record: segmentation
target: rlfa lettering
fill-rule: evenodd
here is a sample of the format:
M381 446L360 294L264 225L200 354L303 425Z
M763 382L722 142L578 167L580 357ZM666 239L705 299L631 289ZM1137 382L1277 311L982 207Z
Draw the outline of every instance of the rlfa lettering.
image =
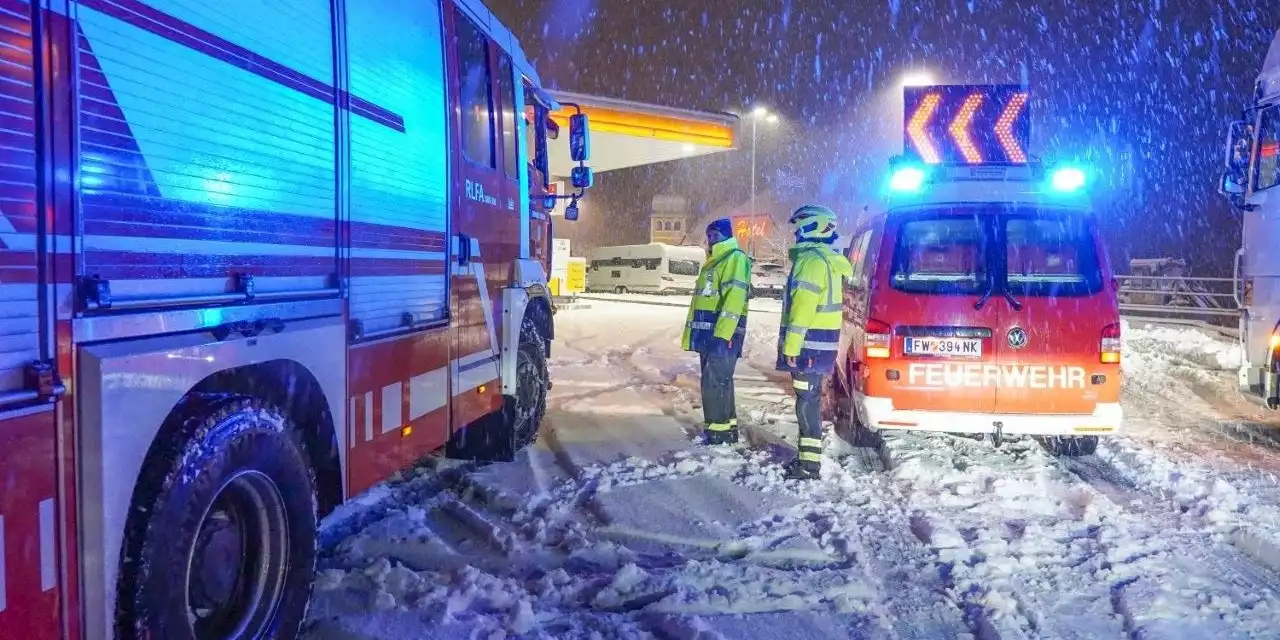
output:
M908 370L908 383L914 386L921 385L931 387L990 387L1048 389L1085 389L1087 373L1084 368L1075 366L970 364L912 363Z
M484 189L484 185L466 179L464 187L465 194L468 199L493 206L498 206L498 201L497 197L487 194Z

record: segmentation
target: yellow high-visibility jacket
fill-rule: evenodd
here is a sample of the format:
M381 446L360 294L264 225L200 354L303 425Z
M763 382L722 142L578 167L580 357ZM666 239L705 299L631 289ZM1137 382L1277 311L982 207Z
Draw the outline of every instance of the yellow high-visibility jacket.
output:
M706 353L712 348L715 337L731 342L734 353L740 355L746 330L751 271L751 260L740 248L736 239L730 238L714 245L696 280L694 294L681 344L685 350Z
M792 266L783 298L783 315L780 328L777 366L779 370L829 374L834 368L843 318L843 294L844 280L852 276L852 267L849 261L828 244L817 242L799 242L789 250ZM787 357L795 358L795 366L788 364Z

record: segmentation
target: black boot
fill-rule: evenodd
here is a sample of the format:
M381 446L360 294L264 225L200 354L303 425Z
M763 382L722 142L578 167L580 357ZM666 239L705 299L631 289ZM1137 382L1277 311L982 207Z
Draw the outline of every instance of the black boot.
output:
M815 480L820 478L820 463L802 461L798 459L794 459L785 466L785 478L792 480Z
M728 444L736 444L739 440L738 430L735 428L728 430L716 430L704 429L702 434L703 438L703 443L709 446Z

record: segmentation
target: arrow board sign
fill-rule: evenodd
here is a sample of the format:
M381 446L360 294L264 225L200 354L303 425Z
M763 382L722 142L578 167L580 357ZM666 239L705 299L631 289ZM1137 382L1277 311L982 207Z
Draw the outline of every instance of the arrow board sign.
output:
M1030 128L1030 95L1026 88L1019 85L942 85L904 88L904 153L907 158L928 164L1001 165L1027 163Z

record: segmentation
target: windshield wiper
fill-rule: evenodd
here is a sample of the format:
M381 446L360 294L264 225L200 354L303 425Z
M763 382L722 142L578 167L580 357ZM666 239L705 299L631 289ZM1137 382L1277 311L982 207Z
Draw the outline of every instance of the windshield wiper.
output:
M1007 300L1010 305L1015 311L1019 311L1022 309L1022 305L1005 286L1001 288L1003 297Z
M993 277L988 279L988 285L986 290L978 301L974 305L974 310L981 310L993 295L995 288L995 280Z

